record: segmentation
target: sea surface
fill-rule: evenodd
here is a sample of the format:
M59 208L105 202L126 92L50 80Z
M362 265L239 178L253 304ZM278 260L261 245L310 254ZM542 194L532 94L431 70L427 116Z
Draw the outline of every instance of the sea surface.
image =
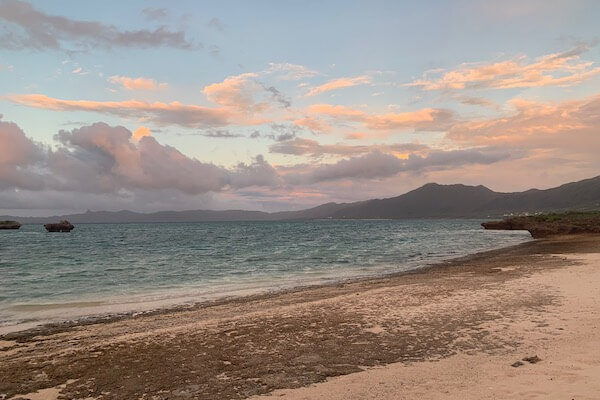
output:
M47 233L41 225L23 225L20 230L0 230L0 334L45 323L126 312L139 312L168 306L208 301L220 298L266 292L411 270L454 257L519 243L530 240L529 233L521 231L486 231L480 228L480 220L320 220L295 222L220 222L165 224L80 224L70 233Z

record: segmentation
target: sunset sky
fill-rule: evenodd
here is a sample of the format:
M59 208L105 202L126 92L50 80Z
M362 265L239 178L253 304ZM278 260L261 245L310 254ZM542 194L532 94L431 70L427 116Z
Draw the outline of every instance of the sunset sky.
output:
M519 191L534 187L542 189L600 174L600 3L596 1L285 1L36 1L0 0L0 214L43 215L91 210L133 210L140 211L237 208L272 211L304 208L331 201L344 202L399 195L429 182L483 184L496 191Z

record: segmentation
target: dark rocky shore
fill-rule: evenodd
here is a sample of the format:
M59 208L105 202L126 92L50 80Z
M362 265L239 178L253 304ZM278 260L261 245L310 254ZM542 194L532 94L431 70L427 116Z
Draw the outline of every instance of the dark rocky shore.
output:
M0 221L0 229L18 229L22 226L21 225L19 222L11 220L7 220L3 221Z

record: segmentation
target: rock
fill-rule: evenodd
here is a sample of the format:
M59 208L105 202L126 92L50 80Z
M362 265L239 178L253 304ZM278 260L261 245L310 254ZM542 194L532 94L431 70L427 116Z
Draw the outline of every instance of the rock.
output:
M21 225L19 222L10 220L6 220L4 221L0 221L0 229L18 229L22 226Z
M523 358L522 360L530 363L533 364L540 362L542 360L536 355L532 356L531 356Z
M520 361L517 361L512 364L511 365L511 366L516 368L521 366L525 364L524 363Z
M58 223L45 224L44 226L47 231L50 232L70 232L75 227L69 221L63 220Z

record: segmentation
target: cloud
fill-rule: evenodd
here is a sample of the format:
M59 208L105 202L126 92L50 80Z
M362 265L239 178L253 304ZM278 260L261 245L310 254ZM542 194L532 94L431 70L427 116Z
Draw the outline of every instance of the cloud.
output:
M326 92L343 88L351 87L359 85L371 83L371 78L365 74L360 76L352 77L346 77L334 79L327 82L321 85L314 87L310 89L306 96L314 96Z
M450 127L454 120L454 114L451 110L427 108L415 111L400 113L390 112L383 114L369 114L363 111L344 106L338 106L327 104L314 104L308 108L308 113L326 116L339 121L346 122L355 122L363 124L367 129L378 130L413 129L419 131L443 131Z
M260 75L257 73L245 73L237 75L231 76L220 82L208 85L202 90L209 100L226 107L239 110L244 112L257 113L263 112L269 108L273 102L284 108L289 108L292 102L273 86L268 86L256 80Z
M276 75L278 79L283 80L299 80L314 77L320 75L319 72L308 68L302 65L286 63L269 63L269 68L262 73L267 74L271 74Z
M593 62L580 60L580 55L589 50L588 45L583 44L565 52L549 54L539 57L533 62L527 63L525 57L493 63L486 63L464 64L453 70L435 70L432 74L426 73L422 79L414 81L404 86L420 87L424 90L457 90L477 88L503 89L548 86L567 86L577 84L594 76L600 74L600 67L593 67Z
M133 136L132 136L134 140L139 140L143 137L147 136L151 136L151 132L149 128L142 126L141 126L133 132Z
M456 99L457 100L463 104L470 105L476 105L484 107L486 107L494 109L498 109L499 108L497 104L496 104L492 101L482 97L464 96L457 96Z
M0 190L15 187L19 187L25 189L39 189L44 187L44 178L28 170L29 167L33 168L43 159L45 151L41 145L35 143L30 139L26 137L24 133L16 124L0 120Z
M253 116L267 111L275 104L283 108L290 108L291 102L273 86L266 86L256 80L259 75L251 72L238 75L231 76L222 81L205 86L203 92L209 101L216 103L221 107L210 107L195 105L188 105L177 102L166 103L160 102L151 103L139 100L109 101L67 100L52 98L42 94L8 95L7 99L21 105L58 111L86 111L114 115L121 117L149 120L159 125L173 124L187 127L198 128L223 126L233 124L253 125L270 122ZM121 85L130 90L143 89L148 90L165 88L167 84L157 82L148 78L133 78L121 76L112 76L108 80L113 83Z
M265 91L271 93L271 96L273 100L281 105L282 107L286 108L290 108L291 106L291 101L287 98L278 90L274 87L272 86L268 86L270 87L263 86Z
M194 45L186 39L184 31L171 31L165 26L160 26L153 30L142 29L138 30L121 30L114 26L95 21L75 20L60 16L47 14L32 7L30 3L19 0L5 0L0 3L0 20L4 21L4 32L0 37L0 47L15 50L27 48L40 50L49 49L61 50L66 43L78 49L87 49L100 47L109 49L114 47L135 48L147 48L168 47L189 50L194 49Z
M113 127L103 123L97 123L68 131L63 129L55 136L58 146L53 150L32 142L16 124L0 121L0 155L2 159L0 166L0 189L39 190L80 193L113 194L117 196L137 190L150 191L176 191L189 195L223 191L254 186L279 186L281 181L276 171L262 156L258 156L250 163L240 163L229 169L188 157L171 146L161 144L142 127L133 134L128 129L119 126Z
M298 133L300 132L301 128L295 125L272 123L274 124L269 125L273 132L272 134L264 135L264 137L269 138L278 142L287 141L295 138Z
M224 32L226 29L226 25L218 18L215 17L211 19L206 23L207 28L208 27L214 29L220 32Z
M241 116L239 110L234 110L224 107L216 108L194 105L188 105L177 102L166 103L160 102L151 103L137 100L113 101L64 100L52 98L41 94L9 95L8 99L18 104L39 108L60 111L86 111L137 119L143 118L151 121L159 125L168 125L173 124L186 127L199 128L221 126L228 125L235 122L242 122L250 124L259 122Z
M244 111L249 111L257 112L264 111L269 105L265 103L256 101L254 96L263 90L262 86L253 79L258 75L254 73L246 73L228 77L224 81L208 85L202 90L210 101L227 107Z
M141 11L141 15L143 16L148 20L160 20L168 17L169 13L167 9L163 8L153 8L150 7L146 8Z
M515 109L513 113L492 118L465 121L455 124L447 133L446 137L451 140L457 142L480 145L493 145L545 147L592 149L600 152L599 146L592 146L594 138L598 136L597 130L600 125L600 96L596 95L585 99L559 102L539 102L521 99L514 99L508 103Z
M131 90L149 90L164 89L169 85L166 83L158 83L153 79L141 77L134 78L123 76L112 76L108 78L109 82L120 85L126 89Z
M243 137L243 135L233 133L227 130L220 129L218 130L210 130L200 135L207 137L214 138L234 138Z
M294 120L293 122L295 125L304 127L309 129L314 132L319 132L328 133L332 131L332 126L325 121L310 116L306 116L306 117Z
M402 172L417 173L428 171L437 171L449 169L462 165L477 164L491 164L515 157L511 153L505 150L492 148L476 148L463 150L433 151L424 156L412 154L406 158L400 158L394 155L379 151L375 151L359 156L341 160L332 164L322 164L303 172L293 172L284 176L285 180L292 184L308 184L349 179L358 179L373 180L392 177Z
M272 144L268 150L272 153L276 153L294 155L305 155L317 158L327 154L344 156L362 154L368 153L376 151L388 153L397 153L394 155L408 155L408 153L422 153L429 150L428 146L420 144L408 143L380 145L360 145L332 144L321 144L315 140L304 138L296 138Z

